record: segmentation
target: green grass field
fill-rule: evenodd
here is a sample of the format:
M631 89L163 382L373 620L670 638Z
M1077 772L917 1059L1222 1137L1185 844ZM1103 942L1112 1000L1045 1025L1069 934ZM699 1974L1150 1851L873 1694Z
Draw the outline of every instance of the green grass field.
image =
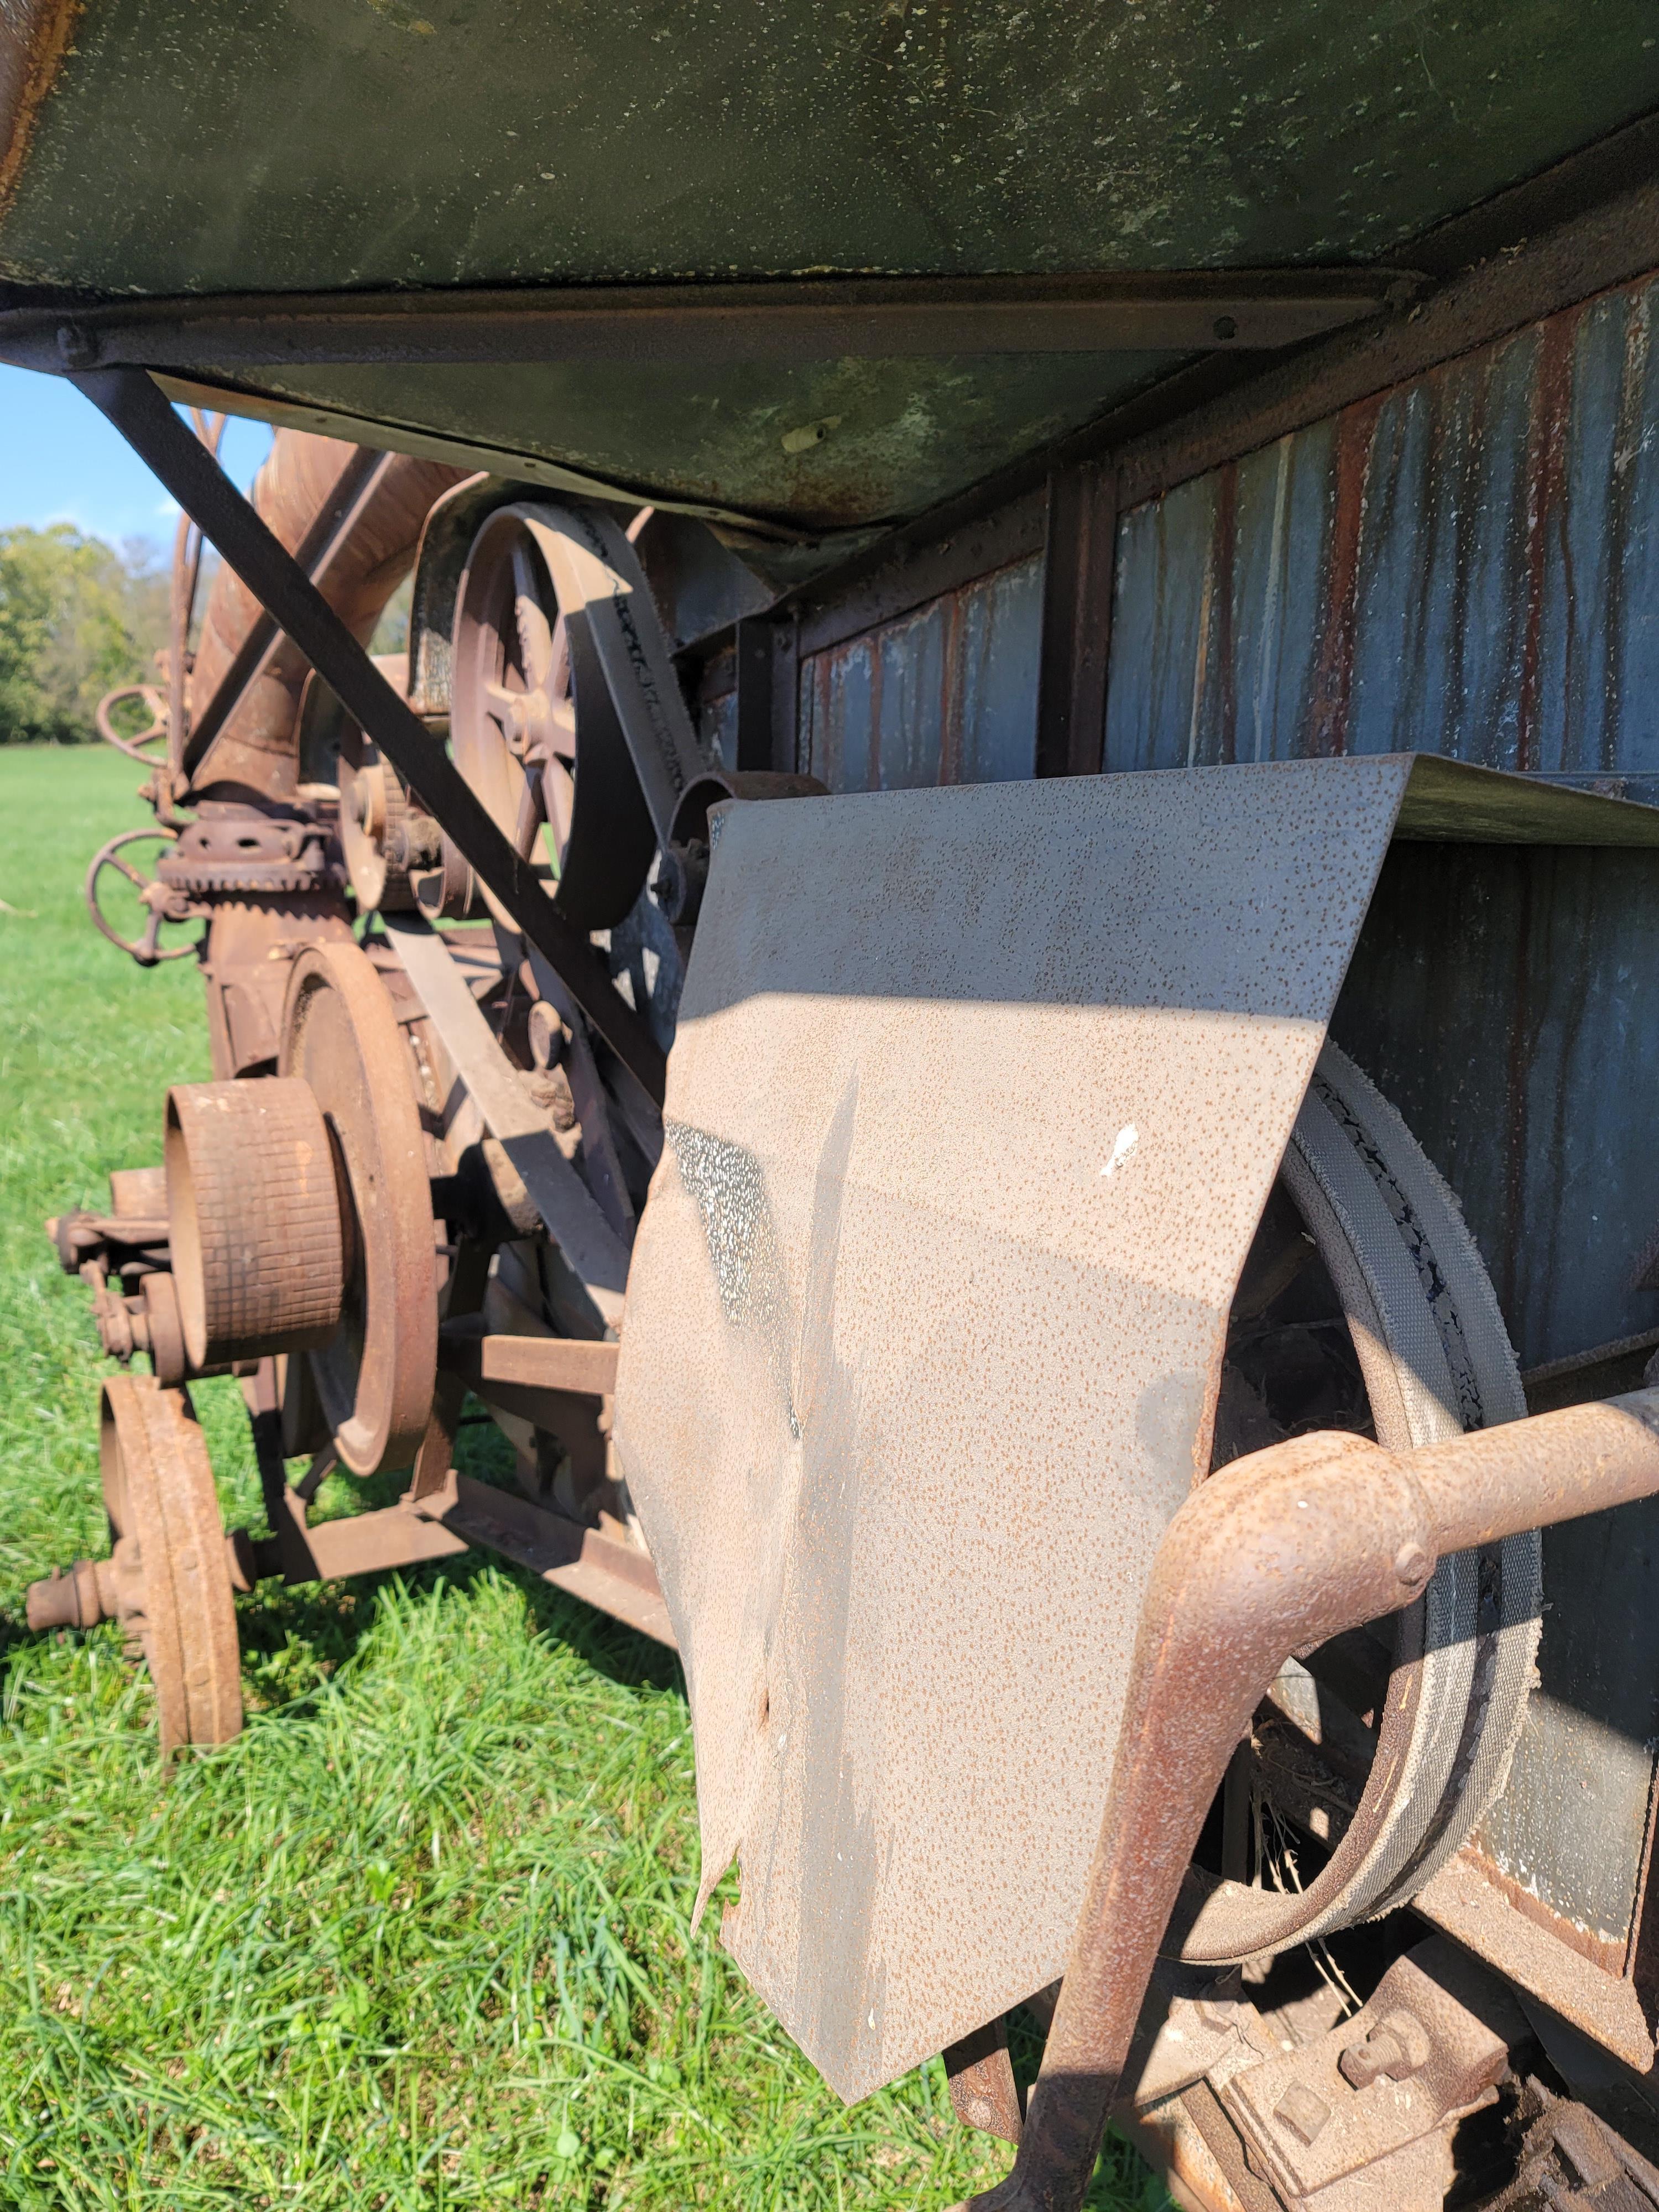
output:
M148 1683L124 1662L119 1630L38 1640L22 1627L22 1587L51 1566L106 1547L96 1474L97 1345L84 1290L60 1274L40 1222L70 1204L106 1205L109 1168L158 1162L165 1085L209 1073L200 986L189 960L146 974L94 935L79 904L85 860L105 836L143 820L137 767L109 751L0 750L0 2209L158 2206L890 2208L946 2206L1006 2171L1008 2153L954 2124L938 2062L849 2112L824 2087L717 1948L718 1908L690 1929L698 1862L690 1734L678 1668L663 1652L501 1565L473 1561L315 1591L267 1587L240 1603L249 1725L238 1742L161 1778L152 1742ZM258 1526L258 1490L239 1396L224 1381L198 1392L229 1518ZM1091 2201L1100 2207L1162 2207L1164 2193L1129 2151L1109 2145ZM339 1481L319 1501L346 1510L356 1502Z

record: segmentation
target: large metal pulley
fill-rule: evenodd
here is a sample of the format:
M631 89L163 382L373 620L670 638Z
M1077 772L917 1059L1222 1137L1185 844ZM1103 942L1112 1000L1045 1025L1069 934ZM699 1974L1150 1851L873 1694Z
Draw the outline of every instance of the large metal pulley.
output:
M374 964L356 944L329 942L312 945L295 962L284 1009L279 1071L307 1089L327 1131L341 1235L342 1273L337 1323L308 1356L338 1459L352 1472L364 1476L410 1463L424 1432L437 1374L437 1304L430 1180L409 1045Z
M520 502L489 515L473 540L458 594L452 672L452 739L457 766L523 855L541 855L555 902L577 925L590 929L615 926L634 908L659 846L666 846L678 799L709 763L691 727L642 569L623 531L599 509Z
M1199 1879L1179 1930L1179 1954L1191 1963L1220 1966L1278 1951L1404 1904L1455 1853L1503 1787L1530 1684L1540 1619L1540 1546L1535 1534L1443 1561L1421 1599L1385 1624L1287 1665L1249 1749L1236 1760L1223 1826L1233 1826L1231 1880ZM1522 1417L1526 1402L1496 1298L1455 1200L1395 1110L1340 1049L1326 1046L1235 1304L1217 1432L1216 1464L1310 1428L1355 1427L1396 1450ZM1315 1838L1314 1852L1283 1843L1292 1830Z
M368 956L354 943L327 941L311 945L295 963L285 1003L277 1076L175 1086L167 1101L166 1151L173 1271L185 1354L193 1372L280 1354L307 1355L339 1461L360 1476L409 1464L424 1431L436 1375L437 1310L430 1179L410 1048L386 991Z

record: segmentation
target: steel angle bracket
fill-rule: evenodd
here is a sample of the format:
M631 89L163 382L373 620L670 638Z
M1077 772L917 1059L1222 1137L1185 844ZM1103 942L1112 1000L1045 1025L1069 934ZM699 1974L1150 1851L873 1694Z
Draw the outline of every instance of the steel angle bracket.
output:
M635 1247L617 1382L616 1439L684 1657L696 1734L705 1895L736 1859L742 1887L725 1939L761 1994L843 2096L861 2097L1054 1980L1064 1966L1114 1765L1138 1620L1162 1534L1209 1465L1210 1436L1231 1296L1304 1094L1391 837L1651 844L1659 811L1405 755L869 795L726 812L688 973L666 1097L667 1141Z

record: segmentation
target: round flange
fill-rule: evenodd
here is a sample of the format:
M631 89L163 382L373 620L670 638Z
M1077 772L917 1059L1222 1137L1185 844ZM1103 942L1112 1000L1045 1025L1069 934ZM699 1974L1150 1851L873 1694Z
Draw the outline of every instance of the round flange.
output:
M344 1200L346 1265L339 1326L309 1358L324 1412L342 1463L362 1477L409 1464L424 1432L436 1377L437 1306L430 1185L410 1052L388 995L370 959L354 942L313 945L295 962L285 1005L279 1063L282 1076L304 1078L321 1109L336 1148Z
M154 1684L163 1758L190 1744L221 1744L239 1734L243 1721L237 1629L225 1536L209 1455L187 1392L162 1388L153 1377L125 1374L105 1382L100 1405L100 1463L106 1505L115 1543L112 1577L118 1615L137 1636Z
M1269 1954L1405 1903L1455 1854L1501 1790L1521 1726L1541 1623L1540 1545L1536 1532L1442 1561L1422 1597L1394 1617L1392 1656L1376 1714L1375 1746L1352 1814L1323 1867L1303 1888L1212 1884L1181 1929L1178 1955L1193 1965L1220 1966ZM1393 1108L1339 1048L1327 1043L1285 1155L1280 1185L1334 1292L1335 1316L1310 1326L1337 1328L1352 1346L1364 1403L1354 1408L1387 1449L1401 1449L1524 1416L1525 1398L1495 1295L1454 1197ZM1321 1696L1322 1656L1313 1653L1305 1669L1292 1664L1285 1694ZM1255 1432L1239 1439L1248 1451L1297 1431L1267 1421L1267 1398L1256 1398ZM1229 1366L1245 1353L1236 1307ZM1271 1328L1255 1328L1255 1358L1265 1364ZM1310 1324L1302 1317L1280 1333L1307 1338ZM1327 1407L1310 1425L1338 1426Z
M318 1101L304 1081L278 1076L174 1085L166 1101L165 1156L173 1278L186 1357L194 1370L320 1345L334 1332L342 1312L343 1251L341 1201L330 1139Z

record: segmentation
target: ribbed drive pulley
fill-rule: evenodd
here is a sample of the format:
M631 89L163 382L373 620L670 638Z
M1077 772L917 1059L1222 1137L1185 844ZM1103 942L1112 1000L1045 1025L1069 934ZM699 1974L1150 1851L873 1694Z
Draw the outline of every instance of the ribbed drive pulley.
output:
M209 1456L187 1391L163 1389L153 1377L123 1374L105 1382L100 1407L100 1465L105 1502L113 1541L112 1559L96 1571L108 1581L106 1611L122 1620L142 1647L156 1697L161 1747L164 1759L186 1744L220 1744L238 1735L242 1724L239 1644L226 1540Z
M331 1139L315 1095L303 1080L265 1078L176 1085L167 1097L165 1146L172 1257L186 1357L193 1370L322 1345L340 1321L344 1266L341 1201Z

